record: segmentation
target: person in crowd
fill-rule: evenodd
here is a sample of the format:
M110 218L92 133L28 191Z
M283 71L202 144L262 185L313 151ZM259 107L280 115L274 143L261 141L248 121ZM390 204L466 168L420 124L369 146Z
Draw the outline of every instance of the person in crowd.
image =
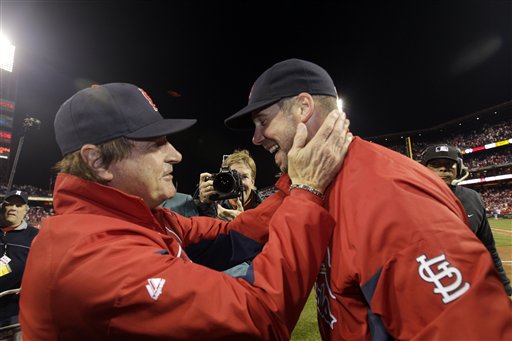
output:
M56 215L44 220L28 258L20 303L20 327L28 340L288 340L312 287L336 222L323 206L322 193L339 170L351 140L347 120L336 109L330 114L314 138L305 144L306 128L299 128L289 155L289 176L283 184L293 183L292 189L281 187L279 193L267 199L255 210L248 210L231 222L208 217L184 217L161 207L161 203L176 193L173 183L173 168L183 157L167 140L167 136L189 128L196 122L190 119L164 119L146 92L131 83L109 83L80 90L60 106L54 121L56 139L64 158L55 165L58 172L53 196ZM267 245L255 259L246 277L235 278L190 261L184 249L188 244L217 237L234 240L238 235ZM238 263L235 246L230 258Z
M354 137L340 171L325 193L325 206L337 221L327 253L317 277L315 286L320 332L323 340L470 340L512 340L512 303L503 291L502 284L486 249L467 227L464 209L450 189L435 175L419 163L385 147ZM254 129L252 141L269 152L283 173L291 173L289 151L293 148L294 134L306 124L309 139L313 137L330 112L337 107L337 91L332 79L325 69L314 63L296 58L278 62L263 72L252 85L247 106L224 120L227 127L235 130ZM288 212L291 216L300 213L300 208L290 207Z
M496 221L499 217L501 213L501 209L499 207L495 207L493 210L493 215L495 220L496 218Z
M29 209L28 202L28 195L25 191L16 190L7 192L1 205L0 222L0 250L1 254L0 263L0 292L6 294L0 297L0 327L6 327L5 334L4 329L0 330L0 340L9 335L13 340L21 334L18 328L11 328L7 329L7 326L14 326L19 325L18 319L19 311L19 295L15 290L21 287L22 278L24 274L25 266L31 245L39 230L26 222L25 217Z
M462 154L459 149L454 146L443 144L436 144L427 147L421 155L421 163L442 179L449 187L464 207L468 222L468 226L488 250L492 257L495 267L499 274L504 286L506 292L508 296L512 296L512 288L508 277L503 267L502 262L498 253L492 231L487 218L485 206L479 193L472 189L459 185L461 179L469 175L467 168L464 166Z
M249 150L236 150L222 161L222 168L237 172L240 176L243 189L241 197L230 198L216 202L211 199L212 195L216 194L213 184L212 173L201 173L198 188L199 193L200 211L205 213L202 215L214 216L227 221L231 221L238 215L245 210L255 208L262 202L262 198L255 186L256 176L256 164L254 160L250 155Z

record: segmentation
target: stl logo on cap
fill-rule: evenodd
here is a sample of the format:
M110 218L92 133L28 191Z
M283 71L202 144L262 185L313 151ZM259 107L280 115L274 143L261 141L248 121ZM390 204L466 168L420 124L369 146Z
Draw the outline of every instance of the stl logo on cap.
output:
M153 108L156 111L158 111L158 109L154 103L153 102L149 95L143 90L144 89L139 88L138 89L143 95Z

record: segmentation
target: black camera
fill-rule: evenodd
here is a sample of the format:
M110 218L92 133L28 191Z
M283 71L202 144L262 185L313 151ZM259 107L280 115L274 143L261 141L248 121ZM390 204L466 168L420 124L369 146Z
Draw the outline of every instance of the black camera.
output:
M236 170L232 170L222 167L218 173L211 175L210 179L213 180L213 187L216 193L211 195L209 199L213 201L222 200L243 196L243 186L241 176Z

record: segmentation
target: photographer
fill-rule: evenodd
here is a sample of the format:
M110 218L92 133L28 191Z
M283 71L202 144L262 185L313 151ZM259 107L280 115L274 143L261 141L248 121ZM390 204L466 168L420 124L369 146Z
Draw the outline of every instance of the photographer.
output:
M206 173L201 173L198 191L200 198L195 200L200 215L214 217L227 221L232 221L241 213L246 210L254 208L262 202L262 197L255 188L256 166L255 162L247 150L236 150L224 159L219 173L214 174ZM211 267L211 259L226 252L226 247L221 240L211 242L204 242L187 247L186 252L194 262ZM252 260L261 250L262 244L252 242L247 240L240 247L246 255L242 262L222 271L234 277L240 277L246 274Z
M199 210L201 215L212 216L227 221L231 221L238 215L245 210L254 208L262 202L261 196L256 189L255 185L256 173L256 163L247 150L236 150L223 160L221 173L216 174L204 173L200 174L199 191ZM229 180L219 185L226 188L215 188L216 182L213 180L220 175L225 176Z

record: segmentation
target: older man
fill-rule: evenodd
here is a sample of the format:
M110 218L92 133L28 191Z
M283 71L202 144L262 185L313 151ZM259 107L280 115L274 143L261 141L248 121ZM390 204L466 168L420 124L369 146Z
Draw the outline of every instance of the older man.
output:
M38 229L30 225L25 221L25 217L29 209L28 204L28 195L25 191L15 190L5 194L4 199L1 205L0 222L0 292L6 292L20 288L27 258L33 240L39 232ZM14 290L13 293L0 297L0 327L14 326L18 325L19 303L19 296ZM14 329L11 329L5 333L12 333ZM0 331L0 336L4 334Z

